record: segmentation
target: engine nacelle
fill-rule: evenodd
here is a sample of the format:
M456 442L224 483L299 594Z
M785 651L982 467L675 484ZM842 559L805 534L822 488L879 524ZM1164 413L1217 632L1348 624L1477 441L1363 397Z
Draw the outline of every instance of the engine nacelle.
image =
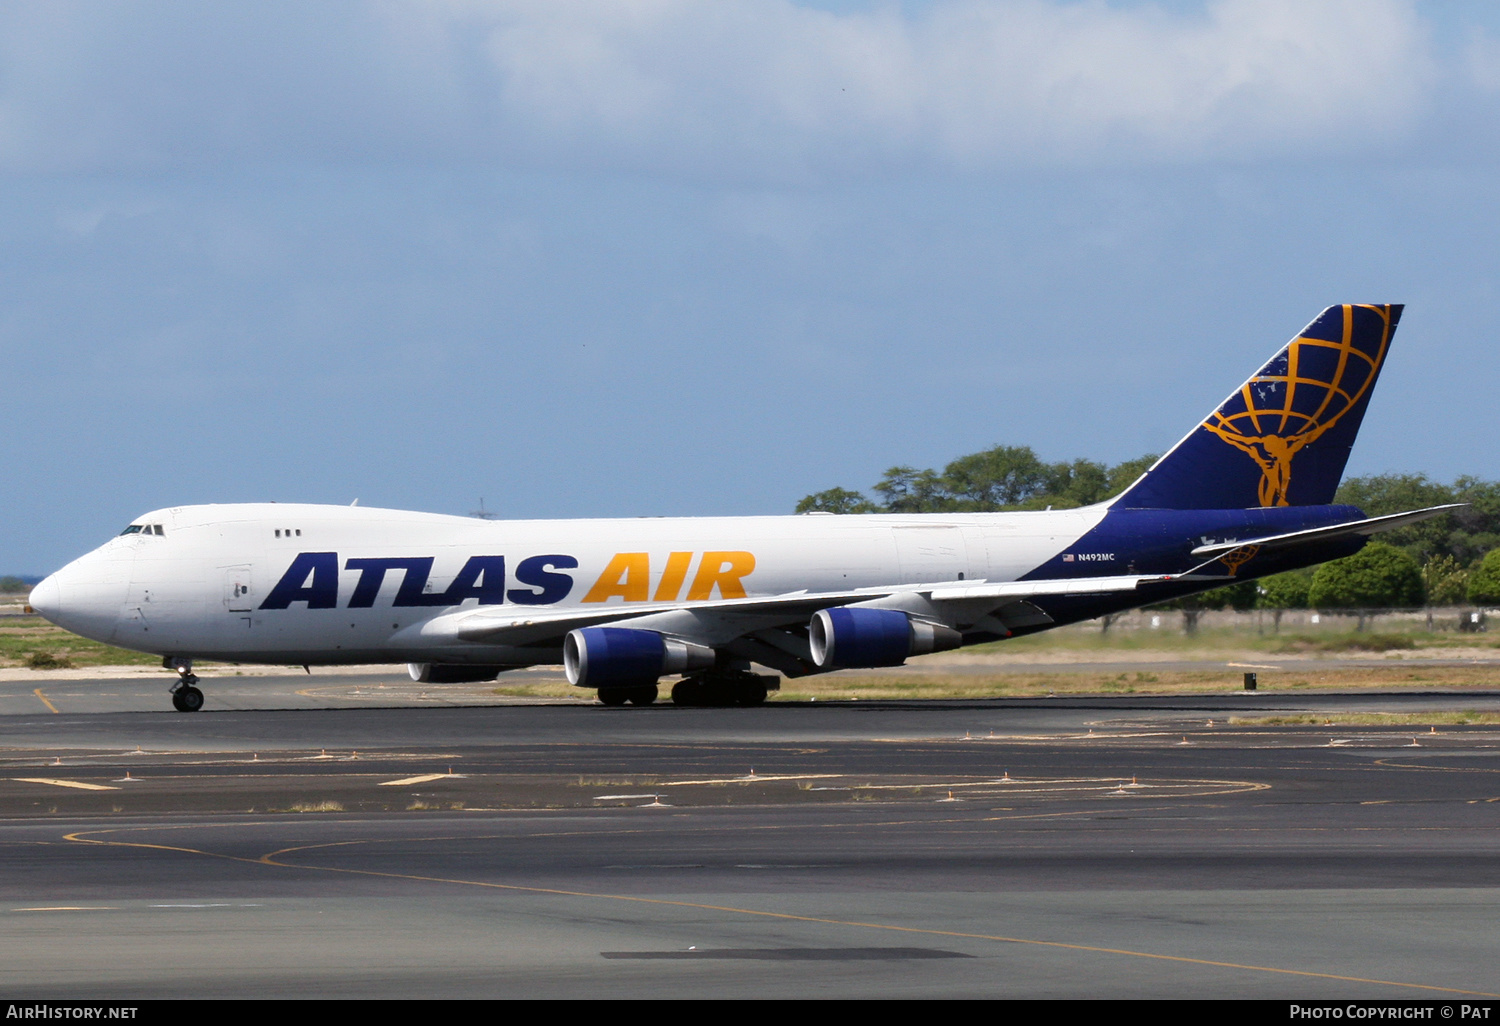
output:
M407 667L410 678L416 682L445 684L454 683L465 683L494 680L505 667L498 666L422 663L408 663Z
M836 607L818 611L809 623L809 639L814 662L820 669L845 668L864 668L901 665L909 656L958 648L963 642L959 632L945 626L918 620L899 610Z
M666 637L655 631L610 627L590 627L572 630L564 640L564 661L567 678L575 686L594 688L632 687L653 684L663 674L687 672L714 666L715 652L709 647Z

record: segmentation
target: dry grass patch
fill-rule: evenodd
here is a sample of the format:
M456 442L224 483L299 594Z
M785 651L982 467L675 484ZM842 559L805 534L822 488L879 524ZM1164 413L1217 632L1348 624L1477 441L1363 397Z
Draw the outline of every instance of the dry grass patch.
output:
M920 676L834 674L783 681L782 690L771 694L772 701L1027 698L1126 694L1159 695L1223 693L1243 690L1242 672L1187 671L1183 672L1097 673L936 674ZM1457 687L1500 688L1500 671L1492 667L1449 666L1413 666L1408 664L1365 668L1333 668L1325 671L1285 673L1259 670L1259 692Z
M340 812L345 811L342 802L331 800L314 802L296 802L291 805L289 811L299 813L317 813Z
M151 665L159 662L159 657L104 645L78 636L53 625L39 617L24 617L4 620L0 628L0 667L26 666L38 670L96 666L135 665Z
M531 684L509 685L492 688L491 693L498 696L525 698L555 698L592 699L595 693L591 690L575 687L563 681ZM669 689L663 688L662 693L664 698Z
M1467 711L1440 711L1413 713L1352 713L1330 714L1293 714L1259 717L1231 717L1228 722L1234 726L1455 726L1500 724L1500 713Z
M1274 651L1278 653L1312 653L1383 652L1397 650L1414 650L1417 646L1414 636L1405 634L1358 633L1329 636L1293 635L1284 637ZM1445 645L1452 647L1455 643L1451 637L1444 637Z
M1033 654L1039 657L1058 652L1106 657L1111 653L1162 653L1164 658L1187 658L1200 653L1204 655L1259 652L1374 652L1432 648L1490 650L1500 647L1500 635L1485 633L1464 633L1452 630L1403 629L1355 631L1353 618L1328 616L1324 627L1306 627L1274 633L1268 619L1260 631L1248 626L1229 628L1205 628L1190 636L1174 624L1155 630L1114 630L1102 633L1096 624L1075 625L1021 637L964 648L965 653Z

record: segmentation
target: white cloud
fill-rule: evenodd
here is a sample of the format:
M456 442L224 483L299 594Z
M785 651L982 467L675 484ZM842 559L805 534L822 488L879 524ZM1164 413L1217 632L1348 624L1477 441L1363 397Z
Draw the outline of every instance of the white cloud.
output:
M772 178L931 167L960 169L1255 157L1301 151L1382 150L1421 113L1433 75L1423 27L1408 0L1218 0L1193 13L1169 13L1155 6L1036 0L952 0L907 17L897 6L840 15L776 0L469 0L342 4L65 3L0 5L0 167L11 170L148 168L269 160L480 160Z

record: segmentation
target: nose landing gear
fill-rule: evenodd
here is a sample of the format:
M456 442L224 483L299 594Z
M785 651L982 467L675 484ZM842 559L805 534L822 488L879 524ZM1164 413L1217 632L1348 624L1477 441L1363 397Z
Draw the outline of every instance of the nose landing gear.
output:
M165 668L175 670L180 677L171 690L172 705L178 712L196 712L202 708L205 696L197 686L198 678L192 671L192 660L169 657L162 661Z

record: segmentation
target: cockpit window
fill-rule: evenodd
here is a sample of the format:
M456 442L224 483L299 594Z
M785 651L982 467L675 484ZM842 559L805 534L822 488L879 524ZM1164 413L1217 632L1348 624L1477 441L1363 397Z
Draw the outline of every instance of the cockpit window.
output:
M122 531L120 536L136 534L142 534L158 536L164 536L164 530L162 525L131 525Z
M151 526L155 536L164 536L163 526L159 524Z
M128 535L142 532L144 529L144 525L130 525L120 533L123 535Z

